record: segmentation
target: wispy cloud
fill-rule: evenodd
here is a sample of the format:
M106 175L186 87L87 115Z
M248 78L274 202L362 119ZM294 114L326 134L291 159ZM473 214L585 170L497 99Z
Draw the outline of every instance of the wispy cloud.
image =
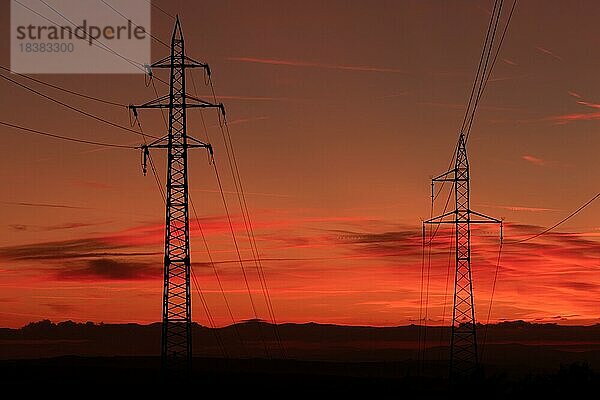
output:
M0 259L15 261L32 261L61 262L95 258L108 258L117 259L158 255L162 252L144 251L135 251L141 247L146 250L146 246L152 246L162 244L164 240L164 223L153 223L140 225L94 237L60 241L42 242L13 246L0 247ZM282 217L278 218L267 218L253 221L254 230L271 230L331 223L363 223L369 219L358 217ZM190 220L190 233L193 237L201 235L198 223L201 227L204 235L229 235L230 229L228 218L224 216L196 219ZM233 230L237 232L245 232L246 227L242 217L233 215L231 219Z
M498 77L494 77L490 79L489 78L489 82L499 82L515 80L525 78L529 76L530 75L520 75L516 76L512 76Z
M41 304L46 307L47 307L56 312L61 313L67 313L78 310L78 307L68 304L60 303L56 303L52 302L54 303L47 303Z
M327 69L351 71L370 72L393 73L407 73L401 69L366 65L348 65L332 64L313 62L267 58L247 57L228 57L227 60L241 62L283 66L302 67L307 67Z
M90 208L63 204L42 203L28 202L7 202L3 201L2 204L12 205L19 206L36 207L57 208L74 209L78 209L85 210L83 209L88 209Z
M268 120L270 118L267 116L257 116L259 117L243 118L237 119L229 121L228 122L229 125L233 125L245 123L250 122L260 121L264 120Z
M105 238L91 238L89 239L81 239L36 243L24 245L10 246L0 248L0 258L15 261L31 261L35 260L46 261L56 260L61 261L95 257L116 257L139 256L161 254L152 252L122 252L116 250L125 249L126 245L114 242L110 242Z
M289 97L284 97L262 96L238 95L217 95L218 100L230 100L253 101L264 101L268 102L279 101L303 101L304 99L295 98ZM208 98L212 97L212 94L205 94L198 97L204 98Z
M482 11L487 15L490 16L492 15L492 11L486 7L482 6L478 3L475 3L476 8Z
M100 225L104 223L96 223L74 222L69 222L60 224L44 226L31 225L17 224L13 224L9 225L10 228L17 231L31 231L35 232L46 231L53 231L62 230L75 229Z
M546 55L548 55L556 59L557 60L562 61L563 59L563 58L559 56L549 49L539 46L534 47L540 52Z
M95 226L104 224L102 223L96 223L74 222L69 222L67 223L66 223L40 227L41 230L46 231L65 230L70 229L74 229Z
M558 210L550 208L533 207L515 206L499 206L499 208L508 209L506 210L515 211L536 212L538 212L558 211Z
M435 102L419 102L416 104L428 106L447 108L452 109L466 109L466 104L455 103ZM516 107L506 106L479 106L480 110L481 109L492 111L513 111L519 108Z
M102 182L86 180L77 180L72 182L73 186L91 189L98 189L102 190L111 189L114 187L110 185Z
M596 112L592 113L578 113L562 115L557 117L553 117L552 119L560 123L566 123L576 121L587 121L600 120L600 112Z
M456 103L433 102L419 102L416 104L428 106L456 109L464 109L466 106L464 104Z
M569 91L568 92L569 95L577 99L576 104L590 108L596 110L591 112L571 113L548 117L544 119L553 121L559 124L565 124L576 121L587 121L600 120L600 104L588 101L583 100L582 96L575 92Z
M522 206L502 205L498 205L480 204L483 206L494 208L501 209L518 212L543 212L560 211L560 210L552 208L536 207Z
M248 192L244 191L244 195L255 196L263 196L268 197L285 198L292 197L291 195L276 193L253 192ZM214 193L221 193L221 190L200 189L196 189L191 192ZM237 195L241 192L234 191L230 191L224 190L223 193L230 195Z
M539 166L543 166L547 165L547 161L544 160L540 158L530 155L523 155L521 158L526 161L535 165Z
M600 104L588 102L587 101L579 100L581 101L577 101L577 104L583 105L588 107L596 109L600 109Z
M555 121L560 124L565 124L570 122L581 121L591 121L600 120L600 111L596 112L588 113L577 113L567 114L549 118L551 120Z
M394 94L385 95L377 97L375 98L378 99L386 99L402 97L406 96L408 93L408 91L403 91L405 92L402 92Z
M150 262L146 261L147 256L159 256L161 252L149 252L135 251L134 247L116 243L111 243L105 238L94 238L90 239L83 239L36 243L18 246L11 246L0 248L0 260L9 260L15 262L24 262L19 265L27 265L26 269L36 271L37 276L45 276L49 279L58 280L78 280L82 281L93 280L132 280L153 279L160 276L160 262Z
M505 63L509 65L515 66L519 65L517 63L509 59L505 58L501 58L501 60Z

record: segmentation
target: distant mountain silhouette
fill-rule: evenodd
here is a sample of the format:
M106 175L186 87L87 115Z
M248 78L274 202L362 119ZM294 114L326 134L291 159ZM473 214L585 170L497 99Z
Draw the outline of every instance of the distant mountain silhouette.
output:
M156 356L159 351L161 329L160 322L147 325L132 324L113 324L77 323L70 321L55 323L46 320L31 323L19 329L0 328L0 359L44 358L71 355L91 357L108 356ZM301 360L357 362L372 361L400 361L417 359L417 341L420 327L415 325L391 327L347 326L314 323L296 324L278 324L278 332L288 357ZM501 366L514 365L518 368L557 368L560 364L584 361L600 368L600 325L588 326L564 326L553 324L534 324L521 321L514 321L490 325L487 330L487 342L484 351L484 362ZM227 356L231 358L280 358L282 353L277 341L273 325L257 320L252 320L215 330L197 324L193 324L193 347L195 356L212 358L223 357L219 340L223 345ZM427 358L433 362L442 361L448 358L449 327L427 327ZM479 326L480 350L485 330L485 326Z

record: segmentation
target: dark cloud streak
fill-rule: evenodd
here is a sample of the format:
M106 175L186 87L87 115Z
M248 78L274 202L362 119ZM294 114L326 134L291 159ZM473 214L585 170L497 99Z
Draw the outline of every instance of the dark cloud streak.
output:
M36 207L57 208L72 209L87 210L90 208L86 207L77 206L62 204L41 203L23 202L9 202L3 201L2 204L21 206Z
M131 262L108 258L99 258L80 263L74 263L58 270L55 277L59 280L135 280L158 279L162 274L162 264L155 262Z

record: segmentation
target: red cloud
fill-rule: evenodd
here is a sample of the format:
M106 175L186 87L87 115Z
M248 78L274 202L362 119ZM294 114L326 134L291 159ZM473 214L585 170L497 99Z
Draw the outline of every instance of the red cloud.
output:
M555 54L555 53L548 49L543 47L537 46L536 49L541 52L554 58L560 61L564 60L563 59L563 58Z
M531 163L539 166L543 166L547 164L548 163L544 160L531 155L524 155L523 154L522 159Z
M335 219L291 217L287 218L256 220L257 236L270 291L279 320L301 322L312 320L333 323L387 325L399 325L418 319L422 255L421 226L403 226L356 217ZM123 304L117 316L113 307L96 307L92 313L102 320L126 319L133 315L150 320L156 310L148 305L148 295L152 294L155 307L160 303L161 244L155 244L143 253L135 242L113 243L114 238L137 234L162 243L163 233L161 223L119 232L98 238L0 248L0 261L7 261L2 277L14 289L21 284L39 296L41 288L52 287L53 295L88 296L93 294L106 295L105 287L109 287L111 297ZM600 243L584 234L550 233L524 243L517 241L543 231L541 226L505 224L505 236L491 321L502 319L547 320L557 315L572 316L566 324L597 319L597 298L600 294L600 278L595 272L599 261ZM432 243L429 276L429 320L438 325L444 316L447 324L451 310L454 258L453 251L454 241L451 226L442 226ZM476 315L486 318L499 248L498 227L473 226L472 247ZM230 254L231 244L223 244L212 253L229 252L223 257L215 257L215 266L238 319L253 317L235 254ZM230 323L213 270L198 244L194 254L194 270L219 324ZM260 298L260 283L248 251L243 251L251 292ZM205 221L205 234L229 230L218 218ZM258 300L258 315L267 315L266 307ZM29 307L15 308L12 304L9 312L29 312ZM425 263L429 264L427 244ZM315 229L321 222L326 229ZM236 219L236 229L243 229Z
M506 58L502 58L501 60L507 64L510 65L515 66L519 65L517 63L511 60Z
M600 120L600 111L592 111L594 112L578 113L573 113L556 116L545 118L545 120L549 120L557 122L559 124L564 124L575 121L583 121ZM600 104L586 101L583 100L581 95L575 92L569 91L568 90L568 94L580 100L577 100L577 104L591 108L596 110L600 110Z
M586 106L591 108L600 109L600 104L592 103L581 100L576 102L578 103L578 104Z
M540 212L555 211L559 211L556 209L551 208L533 207L522 206L500 205L487 205L485 206L496 208L503 209L511 211L524 212Z
M599 112L585 113L579 113L567 114L554 117L550 117L549 119L555 121L560 124L564 124L575 121L585 121L600 120L600 110Z

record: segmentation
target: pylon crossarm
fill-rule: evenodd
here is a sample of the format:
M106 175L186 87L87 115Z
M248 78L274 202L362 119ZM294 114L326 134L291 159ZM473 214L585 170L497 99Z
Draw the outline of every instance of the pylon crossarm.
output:
M201 68L205 69L208 75L210 76L210 68L208 64L199 62L187 56L184 56L184 60L187 61L182 64L176 64L177 67L190 68ZM168 56L154 63L149 66L151 68L162 68L171 69L171 58L172 57Z
M147 151L150 148L166 148L168 147L167 143L162 143L168 140L168 135L166 135L152 142L147 144L143 144L134 148L139 149Z
M216 103L211 103L209 102L188 94L186 94L186 100L192 100L196 102L197 103L186 103L186 107L199 108L219 108L222 112L224 115L224 106L222 103L214 104Z
M471 223L494 223L501 224L502 222L501 220L496 218L492 217L470 210L469 211L470 214L473 214L481 218L483 218L483 220L470 220Z
M167 148L169 147L168 143L165 143L168 137L166 136L148 144L141 145L135 148L140 149L146 152L151 148ZM187 140L193 143L187 143L186 146L188 148L207 148L212 156L213 152L212 145L205 143L194 138L188 136Z
M208 143L203 142L193 137L189 136L187 137L188 143L188 147L191 148L206 148L209 150L210 154L214 154L213 153L212 145Z
M186 55L185 54L184 59L190 63L185 65L185 66L191 68L204 68L209 76L210 76L211 72L210 68L208 64L197 61Z
M129 109L136 110L136 109L145 108L168 108L169 106L169 95L165 95L160 97L142 104L140 105L129 105ZM162 103L165 102L167 103Z
M452 211L448 212L439 216L423 221L423 224L433 224L450 223L454 224L456 220L448 220L444 221L443 219L447 217L452 216L456 214L456 211Z
M436 182L453 181L455 180L454 176L450 177L448 176L455 173L456 169L453 169L448 171L433 178L432 177L432 182Z
M149 143L146 147L150 148L155 147L165 147L168 145L165 143L168 139L168 135L166 135L158 139L153 142Z
M164 65L169 62L170 62L170 55L169 55L149 65L149 68L165 68L165 66Z

